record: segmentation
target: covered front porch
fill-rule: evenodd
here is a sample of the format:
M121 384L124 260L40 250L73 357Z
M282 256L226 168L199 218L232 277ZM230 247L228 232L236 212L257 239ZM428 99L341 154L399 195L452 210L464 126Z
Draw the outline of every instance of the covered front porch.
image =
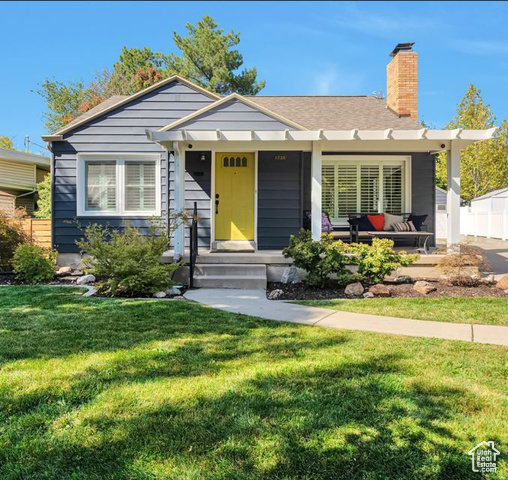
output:
M228 251L227 242L241 242L252 251L273 250L281 251L290 235L304 226L306 211L310 212L309 226L314 239L319 239L322 232L322 211L328 211L335 230L346 229L345 212L360 212L365 205L369 212L429 214L429 229L434 232L434 154L443 151L448 152L448 196L447 245L458 243L460 236L460 152L471 143L491 138L495 130L347 130L340 131L250 130L184 130L147 132L147 136L172 153L174 169L171 173L172 211L190 210L196 200L199 204L200 223L198 233L200 245L206 249ZM182 257L188 244L185 227L180 227L174 237L174 256Z

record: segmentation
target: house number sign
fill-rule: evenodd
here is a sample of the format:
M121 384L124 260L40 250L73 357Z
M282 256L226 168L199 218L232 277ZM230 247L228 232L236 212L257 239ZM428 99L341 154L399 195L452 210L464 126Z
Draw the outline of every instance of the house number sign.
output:
M276 160L286 160L286 155L275 155L274 158Z

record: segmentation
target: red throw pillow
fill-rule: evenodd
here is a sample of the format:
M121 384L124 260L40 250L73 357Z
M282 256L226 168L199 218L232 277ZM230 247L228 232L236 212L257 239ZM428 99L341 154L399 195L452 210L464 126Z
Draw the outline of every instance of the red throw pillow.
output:
M384 230L384 214L379 214L375 215L368 215L367 217L372 224L375 230L380 231Z

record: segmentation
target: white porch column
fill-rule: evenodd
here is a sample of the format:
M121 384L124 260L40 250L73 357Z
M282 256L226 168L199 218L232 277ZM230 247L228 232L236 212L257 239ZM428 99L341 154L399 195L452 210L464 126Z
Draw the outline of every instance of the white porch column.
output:
M452 141L450 149L447 153L447 210L448 214L447 229L447 245L449 246L460 242L460 147L458 142Z
M312 176L311 183L311 224L312 238L316 241L320 240L322 231L322 222L321 218L322 214L322 145L320 141L312 142L311 171Z
M185 151L183 144L175 142L174 145L174 213L176 214L184 210L185 206ZM185 226L181 223L174 233L174 255L177 260L183 258L185 247Z

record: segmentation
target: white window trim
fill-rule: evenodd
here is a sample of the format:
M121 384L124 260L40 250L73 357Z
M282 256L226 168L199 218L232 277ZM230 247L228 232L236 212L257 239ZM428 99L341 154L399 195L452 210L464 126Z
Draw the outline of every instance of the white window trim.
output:
M323 155L322 165L334 165L338 163L349 165L393 165L400 164L404 165L404 177L403 212L411 212L411 180L412 176L411 169L411 156L393 155L384 155L381 154L377 155ZM348 225L347 222L337 222L332 219L333 226L343 226ZM383 214L382 188L379 203L379 211Z
M77 212L77 217L140 217L161 216L161 158L160 154L135 154L113 153L94 153L92 154L77 154L76 188ZM125 163L130 161L145 162L155 162L156 176L156 207L154 210L136 211L125 210ZM85 168L86 162L96 162L101 161L116 161L116 209L113 211L89 211L85 209L86 201L86 174Z

